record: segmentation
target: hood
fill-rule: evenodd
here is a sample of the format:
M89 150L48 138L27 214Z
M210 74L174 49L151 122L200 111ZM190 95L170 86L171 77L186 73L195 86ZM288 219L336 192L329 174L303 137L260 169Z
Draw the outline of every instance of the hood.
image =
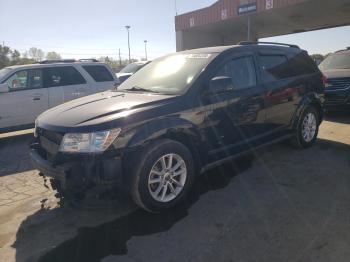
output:
M326 77L330 79L335 78L350 78L350 69L335 69L333 70L326 70L322 71L322 72Z
M52 128L57 130L62 129L59 127L72 128L92 126L107 123L109 123L114 120L127 117L130 115L146 108L153 108L157 106L162 105L174 96L144 93L128 92L122 92L108 91L88 96L65 103L51 109L38 116L37 125L44 128Z

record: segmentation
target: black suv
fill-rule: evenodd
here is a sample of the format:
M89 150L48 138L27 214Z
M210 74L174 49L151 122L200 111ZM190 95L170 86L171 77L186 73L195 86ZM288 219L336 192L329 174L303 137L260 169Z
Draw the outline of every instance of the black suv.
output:
M184 198L190 189L196 175L222 163L238 155L264 145L289 138L300 148L307 148L314 144L318 133L318 129L323 117L324 87L322 74L306 52L293 45L245 42L235 46L213 47L180 52L157 59L143 68L114 90L85 97L59 106L40 115L36 121L35 142L31 147L31 155L36 167L45 175L50 177L54 188L79 195L90 192L97 192L119 184L130 193L135 202L144 209L156 212L174 205Z
M330 55L321 63L319 67L325 76L326 85L325 94L326 99L325 106L326 111L350 111L350 47L345 50L341 50L334 53Z

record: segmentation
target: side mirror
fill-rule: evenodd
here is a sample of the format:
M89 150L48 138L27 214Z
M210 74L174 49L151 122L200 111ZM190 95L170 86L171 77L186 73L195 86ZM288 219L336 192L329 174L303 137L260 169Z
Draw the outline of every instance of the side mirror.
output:
M2 83L4 84L0 84L0 93L5 93L9 92L9 89L7 83Z
M210 80L209 89L209 93L212 94L218 94L234 90L234 88L232 80L230 77L222 76L217 76L219 77L215 77Z

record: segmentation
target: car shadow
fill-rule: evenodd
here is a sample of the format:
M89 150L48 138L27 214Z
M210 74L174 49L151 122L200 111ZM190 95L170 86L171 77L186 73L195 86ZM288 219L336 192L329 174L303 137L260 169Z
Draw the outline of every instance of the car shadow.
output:
M27 171L34 169L31 162L28 152L30 143L33 139L33 134L22 134L24 135L19 135L3 137L0 138L0 177L3 176L10 175L15 173L19 173Z
M325 116L325 120L331 122L333 122L345 124L350 124L350 112L327 112Z
M28 257L28 253L36 253L29 261L37 261L44 262L48 261L52 262L57 261L63 262L76 261L99 261L103 258L110 255L123 255L128 253L127 244L128 240L135 236L141 236L148 235L169 230L175 224L184 218L188 215L188 209L199 200L200 196L210 191L218 190L226 187L230 182L232 178L243 172L251 167L254 159L253 155L245 155L229 163L206 172L197 179L189 195L183 203L171 209L159 214L153 214L134 207L131 211L124 215L102 222L96 216L111 213L111 207L99 208L98 213L90 213L86 219L90 219L96 220L95 225L83 226L84 222L80 221L81 217L78 213L82 210L63 207L50 210L44 208L29 216L23 221L16 235L16 241L12 247L16 249L16 261L27 261ZM62 238L57 236L64 235L64 232L70 225L73 233L71 237ZM60 217L60 222L66 225L61 225L61 229L54 228L52 224L57 223L55 216ZM124 199L118 202L123 203L127 206L133 206L129 199ZM36 227L32 224L43 220L46 216L46 222L41 222ZM47 232L53 236L47 240ZM73 218L74 222L68 222Z

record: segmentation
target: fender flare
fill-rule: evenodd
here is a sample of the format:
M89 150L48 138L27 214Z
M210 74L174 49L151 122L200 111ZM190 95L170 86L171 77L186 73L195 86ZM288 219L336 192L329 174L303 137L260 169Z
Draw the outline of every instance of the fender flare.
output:
M126 145L126 147L130 149L144 145L146 143L165 136L170 133L173 134L179 133L184 134L188 136L193 137L194 140L198 140L199 136L199 133L195 125L189 121L184 119L173 117L175 118L166 118L154 120L143 124L141 127L139 126L135 129L135 133L131 137Z
M319 94L312 92L314 93L309 93L303 97L299 104L297 109L293 117L292 122L292 126L291 124L292 129L293 129L297 128L298 122L298 121L300 117L307 107L313 104L319 106L320 110L321 108L320 123L323 119L323 106L321 101L322 101L319 95Z

